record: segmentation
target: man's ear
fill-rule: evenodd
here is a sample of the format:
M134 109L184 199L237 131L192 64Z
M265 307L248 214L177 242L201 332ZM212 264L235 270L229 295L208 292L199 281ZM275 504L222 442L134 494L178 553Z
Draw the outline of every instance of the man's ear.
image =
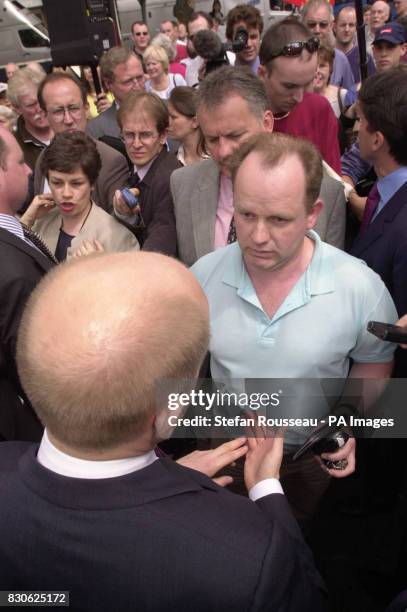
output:
M159 140L162 145L163 145L166 143L168 135L168 128L166 128L159 136Z
M266 110L263 117L263 126L265 131L269 133L273 131L274 122L274 118L273 114L271 110Z
M324 205L322 201L323 200L318 199L313 206L310 212L308 213L307 218L307 229L311 229L314 228L320 213Z
M258 76L260 79L264 81L267 75L267 71L264 65L259 65L258 70Z

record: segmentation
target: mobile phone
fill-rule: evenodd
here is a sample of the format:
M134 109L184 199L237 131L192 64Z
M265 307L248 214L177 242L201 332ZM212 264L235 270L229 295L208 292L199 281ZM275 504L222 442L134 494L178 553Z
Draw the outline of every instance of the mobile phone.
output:
M367 330L379 338L385 341L397 343L403 343L407 344L407 330L399 326L384 323L375 321L369 321L367 325Z
M132 209L138 204L138 197L133 194L128 188L123 188L120 192L123 199L127 206Z

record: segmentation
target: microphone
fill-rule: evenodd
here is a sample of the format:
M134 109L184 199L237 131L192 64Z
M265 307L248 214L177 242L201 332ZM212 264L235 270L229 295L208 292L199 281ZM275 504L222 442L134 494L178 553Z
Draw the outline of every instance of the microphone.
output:
M199 56L207 60L215 60L224 53L222 42L216 33L210 30L200 30L194 35L193 44L196 51Z

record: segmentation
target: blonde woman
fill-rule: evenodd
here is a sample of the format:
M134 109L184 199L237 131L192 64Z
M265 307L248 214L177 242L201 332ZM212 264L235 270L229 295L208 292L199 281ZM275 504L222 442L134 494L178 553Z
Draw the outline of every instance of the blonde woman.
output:
M171 92L176 86L185 86L186 82L182 76L178 74L172 74L168 72L169 64L168 56L165 50L161 47L157 45L150 45L143 55L144 62L149 79L146 83L146 91L154 93L164 100L168 99Z

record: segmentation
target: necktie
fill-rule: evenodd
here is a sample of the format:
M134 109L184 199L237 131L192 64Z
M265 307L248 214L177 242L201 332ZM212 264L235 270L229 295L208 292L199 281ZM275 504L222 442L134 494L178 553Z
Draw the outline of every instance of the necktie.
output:
M136 172L131 175L128 183L130 188L139 188L140 182L140 178L137 172Z
M230 243L236 242L236 229L233 215L232 217L229 229L227 240L227 244L232 244Z
M22 224L24 235L24 237L28 239L39 251L49 259L55 263L58 263L57 259L56 259L47 246L37 233L34 232L30 229Z
M363 235L366 231L373 217L379 203L380 199L380 195L377 186L377 181L371 189L368 195L361 224L360 235Z

